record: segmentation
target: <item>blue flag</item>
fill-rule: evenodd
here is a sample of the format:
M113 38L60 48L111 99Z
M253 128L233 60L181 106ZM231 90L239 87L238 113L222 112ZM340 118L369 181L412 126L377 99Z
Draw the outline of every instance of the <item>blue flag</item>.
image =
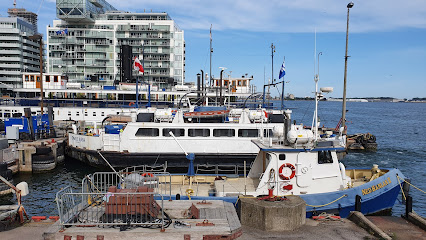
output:
M285 74L285 63L284 61L280 70L279 77L279 79L283 78Z

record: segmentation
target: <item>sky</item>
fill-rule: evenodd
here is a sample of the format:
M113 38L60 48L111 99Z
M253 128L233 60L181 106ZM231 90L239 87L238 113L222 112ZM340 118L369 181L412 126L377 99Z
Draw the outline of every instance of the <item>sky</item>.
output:
M318 71L318 53L323 52L319 57L319 87L334 87L334 91L326 97L342 98L343 89L345 45L346 34L347 4L351 1L333 0L270 0L266 1L250 0L217 0L213 1L191 0L109 0L108 2L120 10L134 12L152 11L157 12L167 12L180 28L184 30L186 45L186 82L195 82L197 73L202 69L208 73L210 68L209 46L210 42L209 31L212 25L213 52L212 59L212 75L216 77L220 75L220 67L226 67L225 76L238 77L247 74L254 77L253 83L257 86L257 90L261 92L263 84L272 78L278 79L280 68L285 57L285 94L291 93L299 97L312 96L315 89L314 76ZM347 83L347 97L388 97L403 98L426 97L426 5L424 0L409 0L405 1L389 0L354 0L354 6L350 10ZM55 0L17 0L17 7L22 7L39 14L39 31L45 34L47 25L56 19ZM1 0L0 16L7 16L7 8L12 7L13 0ZM281 87L271 89L271 95L279 95L281 91ZM275 45L273 72L272 67L271 44Z

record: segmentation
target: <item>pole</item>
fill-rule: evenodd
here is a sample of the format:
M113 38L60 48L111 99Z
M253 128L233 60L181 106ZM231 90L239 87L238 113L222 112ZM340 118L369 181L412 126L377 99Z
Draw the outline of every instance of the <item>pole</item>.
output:
M204 72L203 70L199 70L201 71L201 79L202 83L201 81L202 87L201 91L202 89L202 96L201 94L202 98L202 105L204 105Z
M211 23L210 32L210 71L209 75L210 73L209 79L210 77L210 85L212 85L212 58L213 49L212 46L212 25ZM215 103L217 106L217 87L216 90L216 98Z
M146 107L151 107L151 88L149 80L149 74L148 77L148 81L147 79L148 85L148 105L147 103ZM142 46L142 53L143 57L142 66L144 69L144 70L143 77L145 73L144 60L144 43Z
M343 133L346 134L345 128L346 126L346 96L347 76L347 66L348 54L347 56L348 50L348 41L349 21L349 16L350 8L352 8L354 4L352 2L347 5L347 20L346 39L345 58L344 80L343 95L342 115L342 121Z
M224 69L222 69L220 73L220 105L222 106L223 105L222 94L222 77Z
M43 110L43 104L44 106L43 99L44 95L43 88L43 47L41 34L39 39L40 57L40 82L41 100L41 115L43 116L44 111Z
M282 87L281 106L281 110L284 110L284 99L285 93L284 95L285 83L285 75L283 76ZM283 63L285 66L285 55L284 58L284 63Z

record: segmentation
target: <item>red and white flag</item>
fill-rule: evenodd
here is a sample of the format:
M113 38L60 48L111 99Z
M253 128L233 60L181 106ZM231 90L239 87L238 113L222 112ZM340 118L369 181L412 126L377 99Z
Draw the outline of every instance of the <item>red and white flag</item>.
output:
M136 59L135 57L133 66L134 70L138 70L139 72L144 73L144 70L142 65L139 59L137 57Z

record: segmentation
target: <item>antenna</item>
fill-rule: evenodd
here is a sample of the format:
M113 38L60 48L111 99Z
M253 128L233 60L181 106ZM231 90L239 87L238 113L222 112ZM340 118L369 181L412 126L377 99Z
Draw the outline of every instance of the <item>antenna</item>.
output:
M16 0L14 0L14 4L13 2L14 8L16 8Z

